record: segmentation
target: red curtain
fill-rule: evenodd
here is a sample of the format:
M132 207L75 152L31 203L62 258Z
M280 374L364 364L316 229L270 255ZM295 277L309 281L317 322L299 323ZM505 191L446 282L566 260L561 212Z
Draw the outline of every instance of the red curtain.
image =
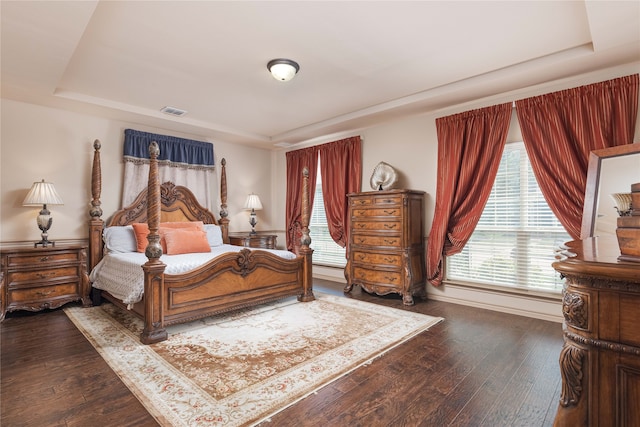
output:
M466 112L437 119L436 124L438 139L438 156L436 198L434 217L427 247L427 274L429 282L436 286L442 284L443 272L443 260L445 255L453 255L461 251L473 232L481 215L490 193L496 176L508 132L511 115L511 103Z
M638 109L639 76L637 74L612 80L516 101L516 110L523 138L536 179L547 202L568 233L575 239L579 239L582 220L589 154L593 150L632 143Z
M309 198L310 210L313 205L317 173L318 155L317 147L310 147L308 148L291 151L286 153L286 169L287 179L286 202L286 224L287 230L286 239L287 249L296 252L300 246L300 239L302 235L301 218L302 213L301 204L302 180L302 171L306 166L309 171Z
M320 170L325 211L330 235L337 244L343 247L348 247L349 221L347 194L360 191L362 178L361 136L357 136L318 146L320 161Z

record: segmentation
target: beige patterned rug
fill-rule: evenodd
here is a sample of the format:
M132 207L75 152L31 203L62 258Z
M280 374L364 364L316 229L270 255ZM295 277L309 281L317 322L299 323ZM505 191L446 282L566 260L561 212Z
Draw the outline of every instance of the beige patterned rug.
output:
M142 323L139 319L109 304L90 308L71 307L64 309L67 315L159 423L164 426L241 426L257 424L338 378L361 366L437 323L442 319L336 296L316 293L317 301L298 303L295 298L168 328L169 340L146 347L138 341Z

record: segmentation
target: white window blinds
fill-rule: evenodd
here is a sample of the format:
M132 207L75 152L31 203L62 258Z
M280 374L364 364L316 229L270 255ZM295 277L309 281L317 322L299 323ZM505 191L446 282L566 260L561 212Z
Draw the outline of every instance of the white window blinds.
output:
M556 292L562 290L562 281L551 265L558 247L571 239L548 206L537 185L523 142L506 144L492 191L479 222L472 236L461 253L447 258L446 263L446 278L451 281L468 282Z
M323 265L343 268L346 264L346 249L335 243L329 233L324 205L324 201L322 193L322 183L320 173L320 168L318 167L314 199L309 227L310 231L311 243L310 247L314 250L313 257L313 264Z

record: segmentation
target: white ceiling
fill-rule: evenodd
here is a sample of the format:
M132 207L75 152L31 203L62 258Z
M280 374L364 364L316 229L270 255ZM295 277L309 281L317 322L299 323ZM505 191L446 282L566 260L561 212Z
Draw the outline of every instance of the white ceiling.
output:
M324 135L357 129L401 115L425 112L542 83L640 60L640 1L628 1L218 1L0 1L1 25L1 90L4 98L92 113L165 129L269 148L282 141L294 144ZM296 60L302 68L294 80L284 83L270 77L265 63L278 56ZM159 112L165 105L189 111L179 119Z

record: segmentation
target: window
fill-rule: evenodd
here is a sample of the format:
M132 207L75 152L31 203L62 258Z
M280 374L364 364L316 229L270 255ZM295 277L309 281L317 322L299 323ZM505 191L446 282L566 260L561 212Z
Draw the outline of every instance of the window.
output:
M555 251L563 243L571 239L548 206L537 184L523 142L506 144L493 188L477 227L461 253L447 258L446 265L446 277L450 280L558 292L562 287L561 279L551 265L554 260Z
M318 167L315 192L309 226L310 230L311 243L310 247L314 250L313 259L313 264L324 265L343 268L346 264L346 249L336 244L330 236L324 206L324 202L322 192L322 185L320 173L320 168Z

